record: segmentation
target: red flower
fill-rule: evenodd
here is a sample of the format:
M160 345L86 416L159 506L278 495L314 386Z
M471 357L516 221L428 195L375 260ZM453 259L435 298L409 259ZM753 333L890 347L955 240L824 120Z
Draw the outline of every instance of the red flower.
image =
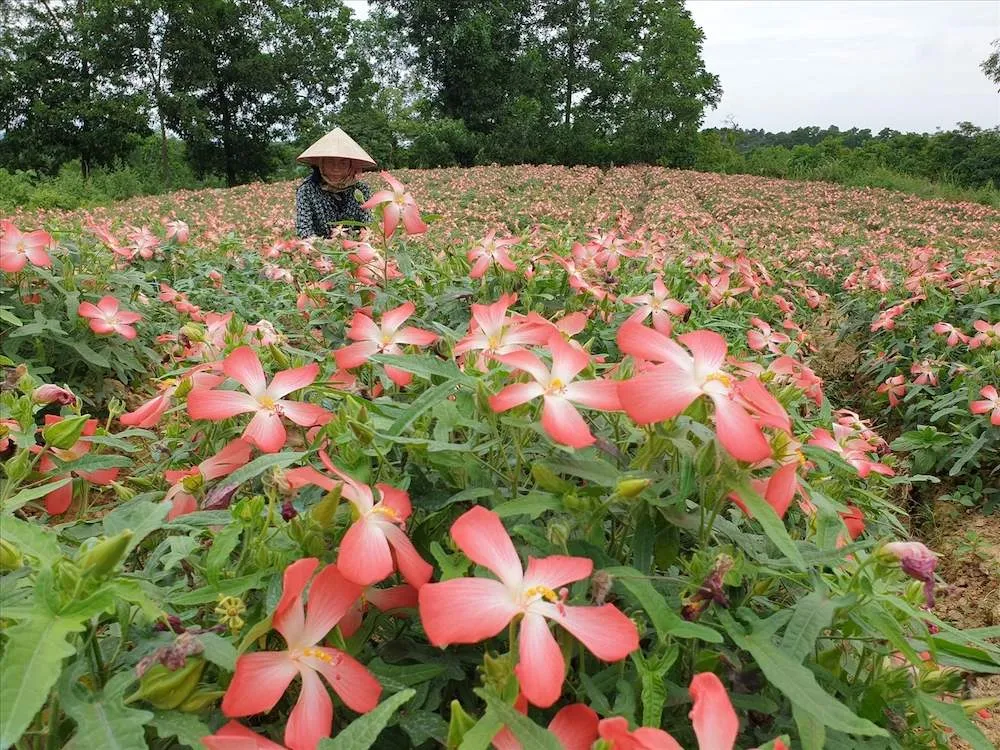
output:
M193 389L187 398L187 410L191 418L218 421L252 411L254 416L243 433L244 439L266 453L275 453L284 446L287 434L281 418L285 417L304 428L327 422L331 415L318 405L284 399L282 397L313 384L320 369L316 363L301 367L278 372L268 386L258 355L249 346L243 346L232 352L222 363L223 372L244 386L249 393L202 388Z
M142 316L136 313L120 309L120 302L111 295L103 297L96 305L88 302L81 303L78 308L78 313L81 317L88 318L91 330L98 335L105 335L117 333L129 341L136 338L137 333L132 324L140 320Z
M558 622L601 660L620 661L639 646L636 625L613 605L594 606L570 606L565 603L568 593L565 584L587 578L592 573L593 561L581 557L551 556L543 559L529 558L527 570L523 569L512 542L498 516L478 505L462 515L452 526L451 534L459 548L475 563L489 569L500 579L458 578L424 585L419 592L420 615L429 640L435 646L447 646L454 643L475 643L497 635L514 618L520 616L519 662L515 669L523 694L534 706L549 707L560 697L566 664L559 646L548 627L547 620ZM474 611L475 617L461 616Z
M165 472L165 478L172 485L164 497L164 502L171 502L171 507L166 520L171 520L181 515L193 512L197 509L197 501L192 493L201 487L204 483L227 475L246 464L250 460L251 446L238 437L229 443L213 456L186 470L169 470Z
M990 385L982 388L980 394L985 400L975 401L970 404L970 411L974 414L984 414L990 411L990 423L995 426L1000 426L1000 394L995 386Z
M292 750L314 750L320 741L331 734L333 715L332 702L320 679L320 674L349 708L360 713L370 711L377 705L381 690L379 683L364 666L347 654L337 649L318 645L346 613L360 595L361 587L346 580L334 565L327 565L315 578L310 589L308 605L303 606L303 596L306 586L319 564L316 558L304 558L293 563L285 570L282 596L273 615L273 626L284 638L288 647L286 651L249 653L239 657L233 678L222 702L222 710L227 717L234 718L269 712L283 695L296 675L301 676L302 684L298 699L287 721L284 737L285 744Z
M432 332L410 326L401 329L402 324L414 313L415 306L411 301L383 313L380 325L375 323L371 317L361 310L355 311L346 337L355 342L335 351L334 356L339 368L350 369L361 366L375 353L398 354L402 353L401 345L426 346L436 341L438 336ZM404 387L412 381L413 374L388 365L385 368L386 373L397 386Z
M402 184L388 173L383 171L381 175L389 184L392 189L377 191L363 204L361 208L370 209L379 204L386 203L383 213L383 231L387 239L392 237L401 219L406 233L411 235L426 232L428 228L421 218L415 200Z
M590 363L590 357L586 352L570 345L558 334L551 334L547 345L552 353L551 370L535 355L527 351L518 351L494 356L498 361L528 373L535 382L510 384L488 400L495 412L503 412L541 396L543 400L542 425L548 435L557 442L576 448L582 448L594 443L595 439L585 421L573 405L575 403L597 410L617 410L621 409L616 382L602 379L573 382L574 378Z
M16 273L21 271L28 262L37 267L48 268L52 265L51 259L45 250L54 244L51 235L47 232L40 230L32 232L22 232L9 220L0 221L0 271L7 273Z

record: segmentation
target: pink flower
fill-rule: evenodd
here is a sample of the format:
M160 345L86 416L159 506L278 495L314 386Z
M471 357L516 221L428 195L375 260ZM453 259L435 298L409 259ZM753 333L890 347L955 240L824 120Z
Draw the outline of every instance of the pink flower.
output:
M489 399L490 406L496 412L503 412L539 397L543 397L542 427L554 441L576 448L592 445L596 441L586 422L573 405L578 404L597 410L612 411L621 409L616 382L602 379L573 382L574 378L591 362L586 352L570 345L558 334L552 334L547 343L552 355L551 371L533 352L519 351L494 356L498 361L529 374L534 382L511 384Z
M402 354L401 345L426 346L436 341L438 336L432 332L409 326L401 329L402 324L414 313L415 306L411 301L382 314L381 324L376 324L370 316L359 310L355 312L346 337L355 342L335 351L334 356L339 368L350 369L361 366L375 353ZM402 388L412 381L412 374L387 364L385 371L392 381Z
M46 404L57 403L63 405L68 405L76 402L76 396L70 390L51 384L45 384L34 389L32 393L32 401L37 404Z
M231 682L222 701L222 710L227 717L236 718L271 711L297 674L302 680L299 696L286 724L284 742L292 750L314 750L322 739L329 736L332 730L333 704L320 679L320 674L349 708L360 713L372 710L378 702L382 687L366 668L350 656L337 649L318 645L340 620L361 594L361 587L346 580L334 565L328 565L317 574L310 588L308 605L303 606L303 592L320 562L315 558L304 558L293 563L285 570L282 596L273 615L273 625L286 641L288 650L277 652L255 652L240 656Z
M183 244L187 242L189 237L189 228L187 224L180 220L173 220L166 223L166 235L167 239L173 239L179 244Z
M560 696L564 679L565 663L559 646L548 627L547 620L558 622L602 661L619 661L639 647L636 625L613 605L594 606L570 606L565 603L569 592L564 585L589 577L594 563L587 558L554 556L541 559L529 558L527 570L523 569L512 542L497 514L478 505L461 516L452 526L451 534L459 548L474 562L492 571L500 579L460 578L424 585L419 592L420 615L429 640L433 645L442 647L455 643L472 644L497 635L514 617L521 616L518 647L519 661L515 669L523 694L532 704L544 708L552 705ZM462 616L474 612L476 617Z
M339 478L343 496L353 504L358 516L341 541L337 559L337 566L345 578L361 586L369 586L385 579L397 568L407 583L418 589L429 581L433 571L432 566L422 559L405 533L405 523L413 511L406 491L384 484L378 484L379 498L377 502L371 488L358 482L335 466L324 452L320 450L320 457L327 469ZM331 492L338 483L310 467L302 467L286 472L286 477L293 487L313 484Z
M180 386L183 380L188 379L193 389L206 388L212 388L225 381L225 376L204 370L214 365L197 365L182 381L167 381L162 385L160 394L142 404L136 410L124 414L119 418L119 422L124 425L146 429L158 425L163 415L172 404L174 394Z
M54 244L51 234L42 230L37 230L33 232L21 232L10 220L2 220L0 224L0 271L7 273L16 273L21 271L28 262L37 267L50 268L53 263L46 250Z
M453 354L457 357L472 351L480 352L476 366L485 371L487 357L522 350L526 344L543 344L549 334L536 330L524 319L507 317L508 307L516 301L516 297L505 295L490 305L471 304L472 320L469 327L469 333L454 345Z
M248 393L234 391L200 388L192 390L187 399L188 414L193 419L223 420L243 413L252 412L254 416L243 433L243 438L267 454L277 452L284 446L287 434L281 418L285 417L302 427L311 427L329 420L330 414L318 405L284 399L286 395L311 385L318 375L319 366L315 363L302 367L277 372L268 386L258 355L249 346L243 346L233 351L223 362L222 368L224 373L244 386Z
M747 339L749 347L755 351L759 351L766 348L771 352L775 354L781 354L781 345L789 343L790 339L787 335L774 331L768 323L756 317L750 320L757 329L752 329L747 332Z
M969 337L949 323L943 322L939 322L933 326L933 332L942 335L947 334L947 346L952 347L956 346L959 342L968 343Z
M853 428L839 423L833 425L834 435L826 430L818 428L814 430L809 441L808 445L821 447L837 454L856 469L860 477L865 478L872 472L888 476L894 476L894 470L890 467L870 458L869 454L876 451L868 440L857 436Z
M598 738L599 719L597 713L586 705L578 703L566 706L559 710L548 725L548 729L556 738L564 750L591 750L592 745ZM495 750L522 750L523 746L508 728L504 727L493 739L492 743ZM527 714L528 704L523 694L519 694L513 706L522 714Z
M637 306L637 310L630 316L629 320L636 323L643 323L647 317L652 316L654 328L666 335L671 335L671 315L684 319L690 311L690 306L669 297L669 291L662 280L662 276L658 275L654 281L652 294L624 297L621 301Z
M247 463L250 458L251 449L250 445L238 437L229 443L213 456L186 470L169 470L165 472L165 478L172 485L164 497L164 501L172 504L166 520L172 520L177 517L197 510L197 501L192 493L202 487L204 483L230 474Z
M990 420L991 424L995 426L1000 426L1000 394L995 386L990 385L982 388L980 394L984 400L979 401L975 401L970 404L970 411L974 414L984 414L991 411Z
M70 449L46 448L36 445L31 448L32 452L40 454L38 469L44 473L54 472L58 469L49 454L53 454L65 463L77 461L89 453L92 446L87 438L95 434L98 424L97 419L90 419L86 422L80 438ZM116 480L119 473L119 468L101 469L90 471L75 470L71 466L65 474L48 476L50 481L55 481L76 476L96 485L107 485ZM46 511L49 515L59 515L67 511L72 502L74 482L70 481L62 486L48 493L44 499ZM61 422L63 417L49 414L45 415L44 422L46 426Z
M884 383L878 386L876 391L880 393L886 393L891 407L895 407L905 395L907 390L905 379L904 375L898 375L887 378Z
M472 266L469 276L475 280L482 277L492 262L508 271L516 271L517 267L508 255L507 248L516 243L518 238L511 237L495 239L496 230L492 230L473 248L467 252L467 257Z
M922 385L929 384L936 387L938 383L937 371L933 368L928 360L922 360L920 363L912 363L910 373L917 376L914 381L914 385Z
M783 465L773 472L771 476L766 479L757 479L751 480L751 486L773 509L780 518L784 518L788 508L798 489L797 462ZM729 496L747 515L753 517L751 513L740 496L738 491Z
M78 313L81 317L88 318L91 330L98 335L107 335L116 333L128 340L136 339L136 331L132 324L142 319L140 314L120 309L120 303L114 296L104 296L96 305L88 302L81 303L78 307Z
M361 208L370 209L377 205L386 203L383 213L383 231L386 239L392 237L401 219L406 233L411 235L426 232L428 228L421 218L415 200L402 184L388 173L383 171L380 175L390 184L391 190L382 190L375 193L363 204Z
M903 572L909 576L924 583L924 590L927 607L934 607L934 571L938 563L937 555L922 543L910 541L912 542L892 542L883 546L882 552L886 555L899 561Z
M737 399L736 380L722 369L727 347L725 340L719 333L703 330L680 335L677 339L690 350L690 354L675 341L658 332L627 321L618 331L618 341L621 351L639 359L661 363L629 380L620 382L618 387L622 405L631 418L639 424L648 424L675 418L700 396L708 396L715 405L716 436L723 446L732 456L742 461L758 462L771 456L771 447L758 424ZM757 401L767 402L769 411L779 414L784 411L762 387L753 394Z
M341 632L345 638L351 637L360 627L364 615L368 610L370 605L381 612L386 613L393 613L399 610L416 609L418 605L418 590L407 583L386 588L365 587L359 599L342 619L339 625Z

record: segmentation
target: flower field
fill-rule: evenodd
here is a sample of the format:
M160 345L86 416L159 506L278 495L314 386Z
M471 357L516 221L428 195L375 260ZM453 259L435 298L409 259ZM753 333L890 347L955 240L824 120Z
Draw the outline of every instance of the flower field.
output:
M988 514L1000 505L1000 212L981 205L927 202L894 193L650 168L482 167L370 175L376 222L332 240L295 240L293 183L147 197L92 211L18 213L0 223L0 459L0 620L0 747L570 749L893 748L994 747L981 729L995 701L968 692L976 676L1000 674L1000 625L963 631L935 614L939 560L909 519L941 495Z

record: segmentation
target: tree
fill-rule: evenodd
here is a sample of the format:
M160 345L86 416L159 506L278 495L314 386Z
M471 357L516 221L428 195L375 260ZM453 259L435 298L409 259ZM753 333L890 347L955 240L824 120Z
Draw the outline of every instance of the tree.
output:
M17 168L55 172L62 163L78 158L85 178L94 166L110 166L124 157L148 131L145 96L136 90L128 74L138 65L139 51L134 43L133 31L141 21L141 9L137 2L121 3L110 0L7 0L0 32L0 130L5 135L0 142L0 163Z
M344 50L349 38L350 11L338 0L165 0L169 18L164 41L164 52L169 70L170 92L162 107L167 124L187 141L190 157L202 172L215 170L224 173L230 186L250 177L266 178L272 166L272 143L323 121L341 102L350 76L344 65Z
M986 76L998 87L998 93L1000 93L1000 37L992 42L993 52L981 63L981 68Z

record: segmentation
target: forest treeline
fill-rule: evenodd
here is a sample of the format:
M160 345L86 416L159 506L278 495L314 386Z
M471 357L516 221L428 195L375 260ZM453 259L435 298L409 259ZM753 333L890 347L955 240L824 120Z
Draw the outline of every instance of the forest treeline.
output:
M719 102L722 85L701 59L704 36L680 0L372 0L368 19L357 19L340 0L8 0L0 5L0 211L18 205L67 207L174 189L292 178L302 172L293 159L303 147L337 124L346 129L387 168L488 164L545 163L607 165L632 163L797 177L824 170L886 169L976 189L999 183L998 133L962 125L955 132L924 135L804 128L783 135L736 129L700 131L705 112Z

